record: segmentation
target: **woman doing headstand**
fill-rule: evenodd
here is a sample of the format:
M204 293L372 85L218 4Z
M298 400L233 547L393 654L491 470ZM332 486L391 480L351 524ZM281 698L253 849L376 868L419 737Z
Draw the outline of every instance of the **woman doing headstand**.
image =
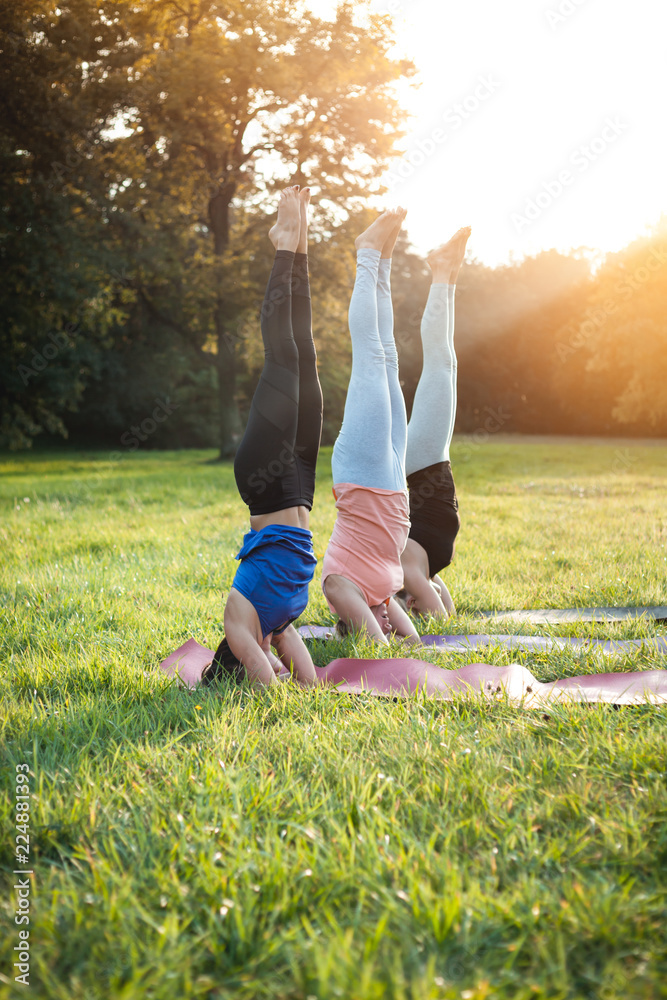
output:
M403 578L400 557L409 532L408 499L405 480L406 412L398 375L398 358L393 335L393 316L390 286L391 255L406 212L401 209L384 212L357 240L357 272L349 310L349 326L352 344L352 367L342 426L334 447L332 463L337 519L322 564L322 587L330 607L348 628L362 630L384 642L392 631L414 643L420 642L414 626L392 595L400 588Z
M451 563L460 522L449 452L456 416L457 386L457 362L454 346L454 298L456 281L471 230L466 227L457 232L450 241L431 253L427 259L432 271L432 283L422 321L423 368L415 396L407 435L406 469L409 494L411 526L406 546L401 556L404 578L403 588L398 594L412 612L446 617L455 613L454 603L439 573Z
M318 684L315 669L306 646L291 623L302 613L308 602L308 588L316 566L309 523L315 488L315 471L322 426L322 399L311 327L311 312L307 260L307 208L310 190L291 187L281 193L277 222L268 233L277 251L261 311L261 329L265 352L265 363L251 405L246 431L236 454L234 468L238 491L250 510L250 529L237 556L240 561L224 610L225 635L203 680L207 682L221 673L267 685L276 683L280 663L292 668L299 682L308 685ZM269 650L274 646L278 659Z

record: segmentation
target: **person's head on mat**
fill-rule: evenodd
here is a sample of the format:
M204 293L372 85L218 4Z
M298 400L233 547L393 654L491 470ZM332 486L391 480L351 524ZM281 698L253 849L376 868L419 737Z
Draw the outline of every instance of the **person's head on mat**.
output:
M371 606L370 610L378 622L385 635L389 635L392 631L392 627L389 615L388 605L391 598L387 598L387 600L378 605Z
M315 471L322 425L322 398L313 343L307 261L307 214L310 192L294 186L281 192L277 220L268 233L276 252L260 316L265 362L250 408L247 426L234 460L234 473L240 496L249 507L250 527L237 558L241 559L224 610L224 636L204 681L221 674L266 685L275 683L282 665L293 671L297 680L307 686L319 683L310 654L292 623L305 609L316 563L309 524L315 486ZM271 470L270 481L261 475L267 469Z

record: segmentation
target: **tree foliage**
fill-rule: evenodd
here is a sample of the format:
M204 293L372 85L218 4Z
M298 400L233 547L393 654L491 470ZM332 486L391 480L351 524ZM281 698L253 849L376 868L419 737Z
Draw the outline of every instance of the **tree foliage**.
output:
M569 336L559 353L562 361L568 361L575 355L574 363L587 390L611 401L611 418L624 429L641 428L664 433L667 429L667 219L662 219L651 234L635 241L622 251L608 256L590 286L579 311L570 323Z
M286 180L315 186L319 195L315 229L325 233L377 185L378 168L389 158L403 119L393 89L395 80L412 72L411 65L390 58L391 36L388 19L371 14L368 4L341 3L332 22L315 17L305 5L279 0L180 3L169 0L109 4L75 0L58 6L20 4L5 18L3 52L10 52L2 84L6 96L29 64L31 83L15 91L3 144L4 257L11 260L16 242L29 254L35 214L72 248L72 269L91 279L75 282L57 248L44 264L58 286L34 292L49 301L58 330L65 316L82 315L76 326L88 346L107 335L112 345L97 365L79 368L79 382L68 381L68 398L44 391L49 379L40 377L40 391L12 385L23 401L5 409L6 437L21 445L42 425L54 431L64 409L77 403L87 377L128 378L134 361L155 351L158 368L177 394L193 395L199 386L210 413L212 380L202 373L214 368L221 452L233 452L240 428L237 401L244 335L261 286L257 267L269 196ZM10 323L5 351L15 361L41 341L31 314L19 329ZM23 292L19 274L5 274L5 296L16 301ZM34 213L15 203L14 188L29 184ZM15 435L21 405L34 416L22 435ZM42 231L34 236L48 250ZM176 357L186 364L177 374Z
M100 6L78 2L56 14L48 3L20 1L0 7L0 93L3 109L0 133L0 258L3 272L0 287L2 370L1 439L15 447L25 446L42 430L66 432L62 414L75 407L91 374L98 369L108 327L118 316L108 269L114 256L101 229L99 212L78 179L85 174L84 165L99 145L101 132L116 114L119 76L128 57L121 25L107 24ZM103 76L86 70L105 46L114 46L116 53Z

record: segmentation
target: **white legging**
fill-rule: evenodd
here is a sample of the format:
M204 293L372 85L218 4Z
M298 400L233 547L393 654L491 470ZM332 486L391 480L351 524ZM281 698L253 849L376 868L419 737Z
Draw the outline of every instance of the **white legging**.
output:
M457 400L457 362L454 346L454 307L455 285L432 283L421 325L421 334L423 350L423 368L416 392L407 433L406 476L430 466L450 459L449 450L454 428Z
M398 374L398 357L393 334L393 314L390 283L391 260L382 258L379 250L366 248L357 251L357 273L349 309L349 323L352 345L352 368L341 429L333 449L332 470L334 483L349 483L378 489L405 490L405 458L407 431L406 411Z

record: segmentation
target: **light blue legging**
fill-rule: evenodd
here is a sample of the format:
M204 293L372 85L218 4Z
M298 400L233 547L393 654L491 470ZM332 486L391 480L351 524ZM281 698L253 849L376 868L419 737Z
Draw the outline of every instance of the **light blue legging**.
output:
M450 458L450 446L455 423L457 400L457 360L454 348L454 307L455 285L432 283L421 325L421 334L423 350L423 368L414 399L408 430L406 460L406 476Z
M406 489L405 457L407 434L406 410L399 381L398 357L393 335L393 313L390 282L391 259L382 259L380 250L362 249L357 252L357 273L349 309L349 323L352 345L352 368L341 429L333 449L332 470L334 483L350 483L362 486L390 490Z

